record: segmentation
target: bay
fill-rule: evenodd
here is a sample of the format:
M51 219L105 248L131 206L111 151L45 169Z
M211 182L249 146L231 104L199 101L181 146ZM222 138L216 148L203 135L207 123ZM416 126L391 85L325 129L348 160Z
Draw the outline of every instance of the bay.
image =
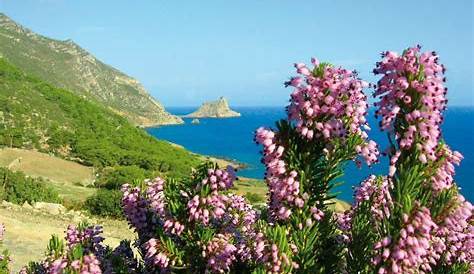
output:
M260 152L261 148L254 143L253 139L255 130L261 126L274 127L275 121L285 117L284 107L236 107L235 110L241 113L241 117L221 119L205 118L200 120L200 124L192 124L190 119L185 119L185 125L174 125L146 129L149 133L157 138L166 140L183 146L187 149L196 153L236 160L246 164L247 168L238 171L238 175L252 178L263 179L265 169L260 160L261 156ZM474 107L450 107L445 114L445 122L442 127L445 140L452 149L460 151L465 157L460 166L456 168L456 174L455 178L463 193L469 200L474 201L474 186L471 182L474 175ZM340 179L345 182L334 190L340 199L348 201L352 200L352 187L371 174L386 174L388 169L388 159L382 156L379 163L370 168L365 166L359 169L351 162L347 164L344 177ZM368 121L372 129L369 134L382 148L387 146L386 134L379 131L376 120L373 116L372 109ZM191 107L176 107L166 109L177 116L189 113L197 108Z

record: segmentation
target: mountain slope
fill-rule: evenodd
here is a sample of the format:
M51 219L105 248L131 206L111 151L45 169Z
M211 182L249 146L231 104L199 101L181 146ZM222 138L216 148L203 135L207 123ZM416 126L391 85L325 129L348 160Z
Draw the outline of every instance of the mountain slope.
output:
M32 149L53 153L67 159L71 159L84 164L100 168L110 166L137 166L146 170L158 171L171 175L187 175L191 168L200 162L197 156L181 148L177 148L164 141L160 141L149 135L144 130L134 126L124 118L105 108L101 105L80 97L73 93L63 89L56 88L35 77L27 75L0 58L0 146L5 146Z
M103 63L86 51L70 40L63 41L55 40L36 34L16 23L5 15L0 12L0 55L7 59L11 63L29 74L34 75L56 86L70 90L91 100L99 102L138 125L145 126L182 123L181 119L168 113L160 103L153 99L139 82L114 68Z
M218 100L210 102L205 102L194 112L184 116L190 118L219 118L238 117L242 115L235 111L231 110L227 101L224 97L220 97Z

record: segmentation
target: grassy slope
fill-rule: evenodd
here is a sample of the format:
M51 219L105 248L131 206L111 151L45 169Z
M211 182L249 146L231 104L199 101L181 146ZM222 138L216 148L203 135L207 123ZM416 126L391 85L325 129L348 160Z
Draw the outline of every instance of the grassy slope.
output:
M66 160L36 151L12 148L0 149L0 166L8 167L11 171L20 171L28 176L45 178L64 200L66 204L78 204L84 201L96 192L96 188L84 187L92 183L94 176L93 168L84 166L74 162Z
M58 158L47 154L29 150L10 148L0 149L0 165L7 166L14 171L20 171L27 172L29 176L39 177L43 177L59 183L67 183L71 182L80 184L85 186L91 184L94 179L94 172L93 168L84 166L77 163Z
M136 165L148 170L158 170L170 175L177 176L185 174L200 161L197 156L190 153L183 149L172 146L166 142L157 140L141 129L137 128L121 117L106 108L82 98L66 90L54 87L37 78L27 75L0 58L0 145L42 150L46 152L52 152L67 158L72 158L87 165L96 167L120 165Z

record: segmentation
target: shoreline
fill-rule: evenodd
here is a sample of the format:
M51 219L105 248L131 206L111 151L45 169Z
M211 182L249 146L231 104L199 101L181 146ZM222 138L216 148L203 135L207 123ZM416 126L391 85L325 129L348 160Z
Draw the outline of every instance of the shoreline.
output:
M236 116L230 116L214 117L210 116L202 117L192 117L185 115L174 115L182 119L182 121L178 123L169 123L159 124L141 125L137 125L137 127L144 129L150 129L163 127L168 126L180 126L187 125L186 121L183 119L190 119L188 120L196 119L200 119L198 120L205 119L229 119L238 118L242 117L242 115Z
M247 163L241 162L235 159L231 159L223 157L207 155L203 154L196 153L189 150L185 147L182 145L172 142L165 140L159 139L166 142L175 147L187 150L187 151L203 160L207 160L213 162L217 164L221 167L227 166L229 165L236 169L237 169L241 170L246 168L249 166ZM258 180L257 178L249 178L252 179Z

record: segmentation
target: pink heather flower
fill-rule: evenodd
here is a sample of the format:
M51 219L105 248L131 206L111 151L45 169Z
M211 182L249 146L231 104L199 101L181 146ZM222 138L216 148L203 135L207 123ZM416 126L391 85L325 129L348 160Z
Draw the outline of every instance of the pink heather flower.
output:
M256 213L252 208L252 206L247 203L244 198L238 195L230 194L221 194L212 192L208 197L200 197L197 195L192 198L188 203L188 220L202 223L204 225L209 225L211 221L214 224L218 223L223 226L228 228L249 230L251 226L256 220Z
M226 170L216 169L212 169L208 170L207 177L198 184L195 190L196 194L187 202L188 221L198 223L205 226L212 226L219 234L204 248L203 255L208 259L208 271L215 272L223 272L228 270L233 262L238 258L242 262L250 260L252 256L252 252L249 245L253 238L254 232L253 226L257 218L256 212L252 208L242 196L229 193L225 194L220 193L220 191L225 191L232 187L235 176L234 169L229 166ZM201 188L209 186L211 192L201 192ZM201 196L205 193L206 196Z
M0 223L0 243L3 239L4 235L6 228L5 230L5 225L2 223Z
M308 199L304 197L305 193L300 193L300 183L298 180L298 174L295 170L289 171L283 159L285 148L281 145L277 143L277 134L270 129L260 128L256 130L255 141L263 146L263 157L262 161L266 167L266 182L269 189L269 196L268 211L270 220L273 221L282 220L280 221L288 220L292 213L297 209L302 209L307 203ZM313 205L312 209L317 211L311 213L315 221L319 221L324 217L324 213Z
M227 234L217 234L203 249L203 255L207 260L207 271L205 272L222 273L229 272L232 264L236 259L237 248L230 242L231 236Z
M165 181L158 177L151 181L147 181L146 195L145 196L148 202L148 203L149 208L157 215L161 217L165 215L165 206L166 206L165 202L164 187Z
M143 194L139 187L132 188L127 184L122 186L123 197L122 200L122 207L129 223L140 235L147 235L151 233L152 228L150 223L157 224L163 227L165 232L179 236L185 228L184 224L173 218L169 212L167 207L166 198L164 194L165 182L162 178L158 177L152 180L145 180L146 188ZM151 214L151 220L146 219Z
M62 274L64 270L68 265L68 263L67 259L61 258L54 261L50 264L47 267L47 273L50 274Z
M372 217L371 221L374 226L376 226L384 219L390 217L392 209L394 205L391 195L391 192L393 188L393 183L389 177L378 177L372 175L358 185L355 189L354 194L354 201L350 209L343 213L335 213L335 221L337 222L338 226L342 233L339 238L342 242L347 243L351 241L352 237L350 232L352 228L352 218L358 214L358 210L362 207L364 209L363 203L367 203L370 207L370 213ZM380 242L378 246L374 247L377 249L380 248Z
M432 186L435 191L439 192L444 189L448 189L452 187L454 182L455 169L453 165L459 165L463 157L459 152L455 151L453 152L448 146L444 144L440 144L436 153L436 162L437 168L431 178Z
M361 146L356 147L356 150L358 154L362 156L363 159L365 159L367 165L369 166L378 161L378 154L379 156L378 145L373 141L371 140Z
M288 119L295 122L298 131L301 135L309 140L316 138L321 138L327 141L334 141L334 139L342 139L346 138L348 134L355 134L360 136L363 140L367 140L367 133L362 129L369 129L365 116L368 108L367 98L362 90L369 85L358 79L355 72L339 68L334 68L328 65L319 63L314 57L311 62L314 66L313 70L308 69L305 64L301 63L295 64L298 73L303 76L297 78L305 80L290 85L296 87L291 96L288 108ZM377 161L379 152L376 143L372 141L368 141L358 147L358 152L368 165L371 165ZM314 70L321 70L323 74L317 75L311 72Z
M324 212L316 207L311 207L310 212L311 210L312 215L315 220L320 221L324 216L325 215Z
M145 193L145 195L149 210L153 213L155 217L158 221L163 227L166 232L177 235L181 234L185 227L178 221L174 219L168 211L166 205L166 200L164 192L165 185L165 181L158 177L153 180L147 182L147 187Z
M100 274L102 273L99 260L96 258L94 254L91 254L84 256L82 260L82 264L79 269L78 268L80 274Z
M436 252L432 243L437 240L433 235L438 227L432 220L429 209L424 207L416 209L412 216L404 216L404 227L401 229L399 238L394 242L389 236L376 243L374 247L379 253L371 262L378 267L378 273L419 273L420 270L424 273L429 273L432 269L431 265L436 263L440 258L440 254Z
M166 270L168 267L170 263L170 259L169 258L164 251L161 250L160 244L159 240L158 240L154 238L149 239L144 245L144 249L146 250L145 258L144 256L145 261L154 266L159 267L160 270Z
M226 190L232 187L235 179L236 178L235 171L231 166L227 166L226 170L216 169L209 169L208 172L208 177L204 179L203 180L199 186L198 184L198 188L202 187L204 185L209 185L212 191L222 190Z
M440 126L443 120L442 112L445 110L447 102L446 96L447 90L444 86L444 67L438 63L439 57L433 52L420 53L420 46L407 49L400 55L390 52L384 52L382 61L377 63L374 73L383 75L379 81L374 95L381 99L375 104L378 108L376 116L381 117L380 128L394 135L397 145L397 149L411 151L418 154L418 161L429 166L440 159L444 163L438 163L438 169L432 179L433 190L437 193L443 189L451 187L454 173L453 163L459 163L460 155L451 158L452 152L440 145L441 131ZM389 172L392 177L396 170L397 157L392 158ZM405 125L396 129L398 133L394 134L396 121L403 120Z
M131 227L140 234L144 234L148 232L149 227L148 227L146 214L147 210L147 203L145 199L141 196L139 187L132 188L129 184L124 184L121 189L123 193L122 202L122 208L127 219Z
M372 175L365 180L355 189L354 198L354 203L352 207L353 211L357 210L362 203L366 201L370 201L370 209L372 214L375 218L375 220L379 221L390 216L391 210L393 206L392 198L390 193L393 188L393 184L389 178L385 177L379 179L378 180L376 176Z
M268 241L262 232L259 232L254 235L254 239L252 247L253 253L253 257L256 263L264 265L266 269L266 273L282 273L285 271L285 267L291 266L295 269L299 268L298 264L290 260L286 254L281 253L277 245ZM297 253L298 252L297 248L294 244L290 244L290 247L293 253Z
M69 225L67 229L65 238L68 248L70 249L76 245L81 244L85 252L102 253L105 247L102 244L104 238L100 235L104 232L101 226L90 226L80 229L73 225Z
M291 214L291 207L295 206L299 208L303 207L304 201L299 193L300 189L296 171L292 171L288 172L286 168L286 163L281 159L286 148L276 143L276 136L274 132L268 129L262 128L257 129L255 138L256 142L263 145L263 158L262 160L266 167L266 181L269 188L270 198L268 211L271 219L280 220L287 220Z
M69 225L67 228L66 233L66 237L65 237L68 247L70 248L78 244L82 241L82 236L78 229L75 225Z
M441 224L436 232L436 235L439 239L437 247L439 253L442 253L443 260L449 265L456 263L466 263L470 264L472 270L474 267L474 208L472 204L464 199L463 195L459 195L455 200L457 204L452 212L451 211Z

